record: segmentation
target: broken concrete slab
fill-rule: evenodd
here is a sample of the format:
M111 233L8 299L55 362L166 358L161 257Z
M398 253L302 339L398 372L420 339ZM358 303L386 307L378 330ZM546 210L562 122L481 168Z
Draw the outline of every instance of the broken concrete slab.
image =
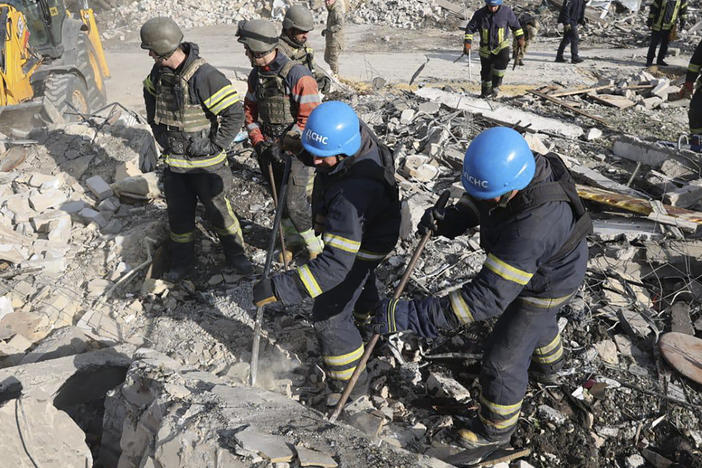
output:
M98 175L88 178L85 182L88 188L95 196L99 201L103 200L113 195L113 192L111 188L103 178Z
M38 191L29 194L29 202L33 209L40 213L45 211L50 208L57 207L64 203L68 198L62 190L54 190L43 193Z
M615 156L639 162L655 168L660 168L663 163L668 160L680 160L681 154L677 150L653 143L646 142L636 137L625 135L615 140L612 147L612 151ZM683 150L693 156L694 153Z
M702 201L702 179L697 179L684 186L671 191L666 192L663 197L663 202L675 206L686 208L691 207L701 201Z
M25 364L55 359L60 357L76 355L89 351L99 346L94 342L79 329L76 327L68 326L54 330L37 344L33 349L22 358L21 364Z
M577 126L554 119L544 117L503 104L493 102L489 103L482 99L477 98L462 94L452 93L435 88L423 87L414 92L417 96L446 105L451 108L463 110L479 115L503 125L512 127L518 124L524 126L530 125L529 129L536 132L552 133L571 138L578 138L583 134L583 130Z
M153 199L161 196L161 192L158 185L158 173L146 173L138 175L127 177L117 181L112 187L115 193L120 196L136 199L144 200Z
M271 435L259 433L255 428L248 427L243 430L238 432L234 435L234 439L239 443L244 450L258 454L273 463L292 461L294 455L293 452L284 439Z
M336 461L330 456L324 453L309 449L296 444L295 448L299 462L301 467L312 466L326 468L336 468L338 465Z
M431 373L426 382L427 391L430 395L447 398L453 398L458 401L466 401L470 399L470 391L454 379L450 377L445 376L435 373Z
M2 465L8 467L67 467L81 468L94 465L91 452L85 440L85 434L69 415L55 408L50 398L41 400L24 397L8 401L0 407L0 430L3 435L0 439L0 453L2 453Z

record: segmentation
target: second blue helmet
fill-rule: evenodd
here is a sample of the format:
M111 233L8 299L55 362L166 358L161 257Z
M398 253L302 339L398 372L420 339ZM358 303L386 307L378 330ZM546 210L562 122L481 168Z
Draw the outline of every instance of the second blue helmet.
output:
M360 122L354 110L347 104L340 101L329 101L319 105L313 110L308 119L302 135L302 144L306 151L316 157L329 157L342 154L348 156L353 156L361 147Z
M526 141L519 132L507 127L495 127L483 131L472 140L465 154L461 180L466 192L471 196L477 199L486 199L495 198L514 190L520 190L526 187L534 177L535 171L535 159Z

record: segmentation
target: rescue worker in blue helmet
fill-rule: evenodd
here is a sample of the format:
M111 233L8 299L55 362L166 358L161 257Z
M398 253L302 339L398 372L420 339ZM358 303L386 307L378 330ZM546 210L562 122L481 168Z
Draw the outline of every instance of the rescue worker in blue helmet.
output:
M503 4L502 0L486 0L486 5L475 12L465 28L464 43L464 53L468 54L472 47L474 33L479 33L480 41L479 52L481 63L481 97L499 96L499 90L510 59L510 51L509 30L511 29L521 49L525 47L524 33L518 20L511 8Z
M585 237L591 230L591 220L577 194L572 177L556 154L533 155L523 137L513 129L496 127L481 132L470 144L465 155L462 177L465 193L456 204L443 210L431 208L426 211L419 225L419 230L453 238L476 226L480 226L481 245L488 256L474 280L444 297L429 297L412 300L383 300L377 308L372 326L380 334L411 330L423 337L436 337L443 331L495 317L500 317L487 341L480 377L481 394L479 415L457 431L457 442L467 450L462 462L475 463L508 442L517 425L530 369L543 379L552 378L563 365L563 350L555 315L581 285L586 269L588 249Z
M369 316L379 299L374 270L394 248L399 236L400 218L400 205L391 150L381 143L367 125L359 119L353 109L342 101L328 101L313 109L302 135L302 146L313 160L316 170L312 200L312 214L315 233L323 236L324 248L320 255L294 270L278 274L258 282L253 289L254 302L257 306L276 301L289 305L297 304L309 297L314 299L312 319L320 344L324 363L332 392L340 393L353 373L364 351L363 339L354 321L354 316L362 321ZM363 370L351 398L359 396L367 391L367 373Z

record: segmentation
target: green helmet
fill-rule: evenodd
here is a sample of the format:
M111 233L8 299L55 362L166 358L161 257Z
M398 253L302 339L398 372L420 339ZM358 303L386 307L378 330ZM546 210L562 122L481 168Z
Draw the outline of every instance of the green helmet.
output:
M160 57L168 56L176 50L183 40L183 33L176 23L170 17L157 17L149 20L142 26L140 31L141 41L141 48L150 50Z
M238 42L242 43L254 53L263 53L268 52L274 49L278 42L278 36L276 28L272 22L264 20L244 20L239 22L236 34Z
M299 4L293 6L288 9L283 20L283 30L287 30L294 28L304 32L308 32L314 30L314 20L312 14L305 6Z

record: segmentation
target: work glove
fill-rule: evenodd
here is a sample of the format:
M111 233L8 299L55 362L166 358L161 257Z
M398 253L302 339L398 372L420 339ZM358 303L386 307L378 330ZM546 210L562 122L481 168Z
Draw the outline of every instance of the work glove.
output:
M471 49L471 43L469 42L464 42L464 53L467 54L468 54Z
M569 33L572 29L572 25L568 23L564 24L564 31L565 33Z
M289 131L283 136L282 145L283 150L288 151L294 154L298 154L302 151L303 147L301 141L301 135L298 131L293 130Z
M321 31L322 38L323 37L325 37L327 33L327 30L325 29Z
M427 208L417 227L417 236L423 237L427 232L431 232L433 236L439 234L441 229L439 224L445 219L445 208L439 208L435 206Z
M650 28L651 26L652 28L653 23L653 19L649 18L646 22L646 26Z
M266 304L277 302L277 298L275 295L272 281L270 278L266 278L254 284L253 291L253 302L256 307L261 307Z
M683 85L681 92L682 97L686 97L692 95L693 93L694 82L690 81L686 81Z
M216 154L222 151L221 147L214 143L208 138L191 138L186 151L189 156L205 156L209 155Z
M270 141L265 141L256 145L255 149L259 157L265 161L280 163L284 163L283 153L279 145L274 143Z

